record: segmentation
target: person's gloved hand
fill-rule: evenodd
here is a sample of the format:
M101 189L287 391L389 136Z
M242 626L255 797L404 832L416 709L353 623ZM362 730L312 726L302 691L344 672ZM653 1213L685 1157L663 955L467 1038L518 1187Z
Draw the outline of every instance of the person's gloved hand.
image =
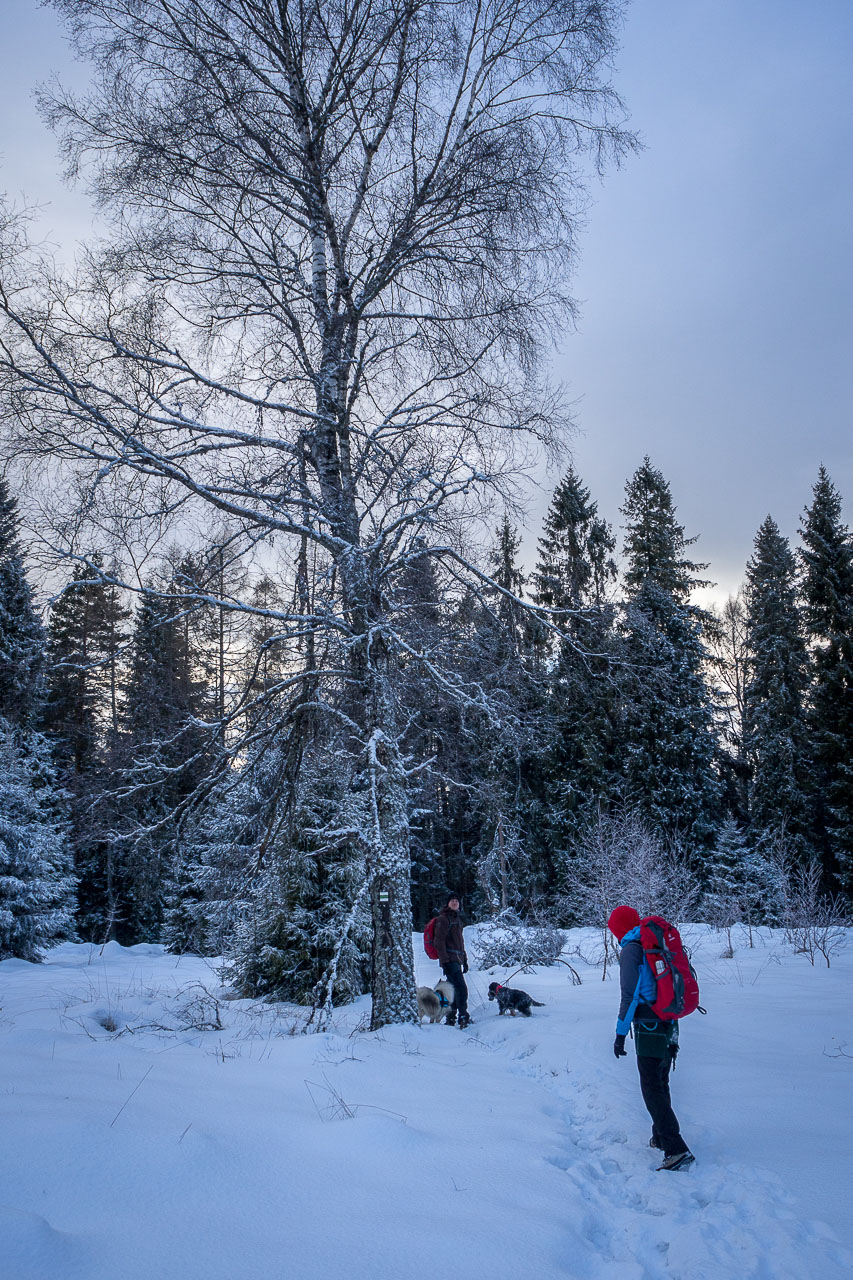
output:
M465 960L462 966L462 970L463 974L468 972L469 968L469 966L467 960Z
M625 1035L617 1035L615 1038L613 1048L614 1055L617 1059L623 1056L627 1056L627 1052L625 1048Z

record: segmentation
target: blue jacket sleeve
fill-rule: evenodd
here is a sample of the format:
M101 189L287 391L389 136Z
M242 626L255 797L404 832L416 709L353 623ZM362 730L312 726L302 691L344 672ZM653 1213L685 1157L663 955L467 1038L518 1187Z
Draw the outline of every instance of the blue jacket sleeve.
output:
M628 1035L633 1016L640 999L640 989L643 967L645 963L643 948L639 941L630 941L623 945L620 955L620 984L621 998L616 1030L618 1035Z

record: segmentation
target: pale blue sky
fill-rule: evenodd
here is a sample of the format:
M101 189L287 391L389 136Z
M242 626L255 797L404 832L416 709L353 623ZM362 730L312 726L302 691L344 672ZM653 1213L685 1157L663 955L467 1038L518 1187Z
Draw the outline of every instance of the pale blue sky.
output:
M696 551L724 590L739 583L755 532L768 510L792 537L822 460L844 495L847 518L853 517L853 168L853 4L848 0L820 0L812 6L787 0L636 0L629 13L617 79L647 148L597 191L575 286L584 308L578 332L565 342L556 365L578 399L577 418L585 434L575 444L575 463L610 517L615 519L625 479L647 451L668 478L689 534L701 534Z
M562 341L554 366L569 387L582 433L574 443L575 463L606 515L618 525L623 484L646 452L669 478L687 533L701 535L697 550L724 594L740 580L756 529L768 511L793 536L821 460L843 493L848 519L853 517L853 252L851 248L853 125L853 2L846 0L636 0L629 11L616 80L647 149L595 188L574 289L583 306L578 332ZM30 96L33 85L58 70L66 81L82 82L86 70L72 63L54 15L31 0L2 0L0 7L0 187L45 206L41 227L65 250L89 229L87 202L57 181L56 145L39 120ZM530 538L547 497L540 495L533 503Z

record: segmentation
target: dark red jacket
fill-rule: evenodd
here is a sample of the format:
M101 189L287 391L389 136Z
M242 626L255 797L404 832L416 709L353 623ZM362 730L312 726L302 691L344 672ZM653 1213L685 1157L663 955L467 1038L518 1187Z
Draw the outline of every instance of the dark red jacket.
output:
M434 945L442 965L455 961L461 964L467 964L467 956L465 950L461 920L459 913L452 911L446 907L436 916L434 930Z

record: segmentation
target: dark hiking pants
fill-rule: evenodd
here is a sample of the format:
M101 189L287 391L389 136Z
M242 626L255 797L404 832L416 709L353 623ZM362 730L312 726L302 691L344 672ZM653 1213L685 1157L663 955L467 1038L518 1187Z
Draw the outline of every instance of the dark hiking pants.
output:
M442 966L446 979L453 985L454 995L451 1007L451 1013L457 1015L467 1015L468 990L464 977L461 963L454 961L450 961Z
M671 1052L662 1057L636 1055L643 1099L652 1120L652 1134L658 1147L663 1151L665 1157L687 1152L688 1148L681 1135L677 1118L671 1105L669 1079L672 1060Z

